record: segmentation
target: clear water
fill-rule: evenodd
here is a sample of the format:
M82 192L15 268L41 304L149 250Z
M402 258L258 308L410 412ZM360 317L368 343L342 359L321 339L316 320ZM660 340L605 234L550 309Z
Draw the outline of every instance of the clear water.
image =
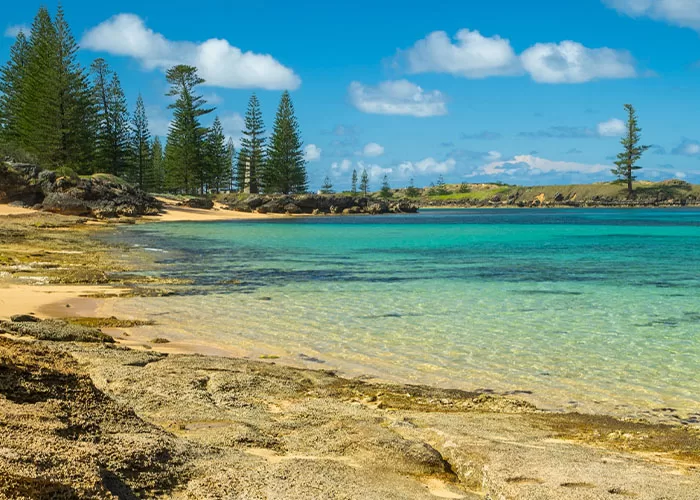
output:
M615 210L597 209L497 210L428 210L409 216L272 219L268 221L152 224L126 228L117 239L155 251L167 275L195 280L180 296L125 300L118 305L119 313L157 317L162 334L242 347L258 353L269 349L295 359L302 353L326 361L322 367L339 368L347 375L370 374L403 381L520 394L544 407L697 421L700 416L700 209Z

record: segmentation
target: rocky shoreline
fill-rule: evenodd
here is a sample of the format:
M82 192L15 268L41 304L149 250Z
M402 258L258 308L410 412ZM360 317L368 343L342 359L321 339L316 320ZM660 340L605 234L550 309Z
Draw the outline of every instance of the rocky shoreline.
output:
M75 318L78 309L62 307L62 318L36 321L28 309L11 311L19 316L0 324L0 406L0 498L170 498L389 499L422 498L586 499L647 498L694 499L700 486L700 432L689 426L671 426L592 415L547 413L512 397L410 385L384 384L365 378L346 379L329 371L299 369L253 359L161 353L155 338L145 350L129 349L111 342L113 335L125 336L139 321L110 318ZM109 248L89 237L92 231L110 230L107 224L86 226L85 219L38 213L0 218L0 268L6 282L104 284L129 288L131 294L155 293L168 283L139 275Z

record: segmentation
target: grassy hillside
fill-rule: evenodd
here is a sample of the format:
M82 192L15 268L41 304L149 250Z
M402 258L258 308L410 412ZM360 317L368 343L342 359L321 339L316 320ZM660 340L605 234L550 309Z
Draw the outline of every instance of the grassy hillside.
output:
M586 184L535 186L522 186L491 184L475 184L445 185L442 194L433 188L419 189L420 195L414 199L423 206L603 206L657 206L700 205L700 185L693 185L681 180L673 179L660 182L641 181L634 184L634 195L629 199L625 184L614 182ZM396 190L393 197L405 197L405 190Z

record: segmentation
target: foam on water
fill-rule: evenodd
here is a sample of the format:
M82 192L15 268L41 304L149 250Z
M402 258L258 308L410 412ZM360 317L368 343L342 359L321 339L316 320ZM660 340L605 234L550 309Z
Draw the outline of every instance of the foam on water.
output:
M430 210L414 216L275 219L269 221L156 224L124 228L117 237L142 247L166 250L160 257L165 274L195 281L182 296L126 300L117 311L142 317L167 312L157 317L162 334L190 335L208 342L233 344L255 350L268 345L293 355L310 353L351 375L369 373L399 380L502 392L517 392L546 407L638 415L660 408L671 408L684 417L700 411L700 210L623 210Z

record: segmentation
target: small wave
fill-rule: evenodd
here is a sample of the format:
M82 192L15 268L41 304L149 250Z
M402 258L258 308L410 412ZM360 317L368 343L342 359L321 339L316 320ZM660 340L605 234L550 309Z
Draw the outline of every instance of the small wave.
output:
M143 250L147 251L163 253L168 253L168 251L163 249L155 248L144 247Z

